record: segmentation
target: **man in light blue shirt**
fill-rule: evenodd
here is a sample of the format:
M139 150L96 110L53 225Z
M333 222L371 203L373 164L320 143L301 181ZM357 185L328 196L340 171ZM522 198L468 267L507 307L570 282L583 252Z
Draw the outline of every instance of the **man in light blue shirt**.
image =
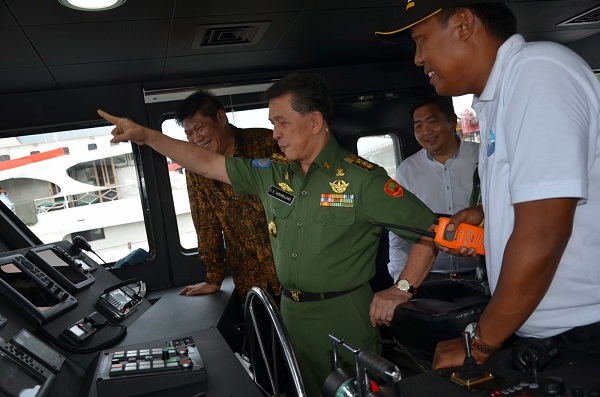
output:
M415 136L422 149L402 162L397 170L396 179L402 186L412 192L436 213L452 215L462 209L469 207L473 186L473 176L477 166L479 143L461 141L456 134L457 119L450 98L432 94L418 100L412 109ZM442 278L454 277L477 278L476 269L484 270L478 258L456 256L440 251L427 280ZM388 271L396 283L406 262L412 246L391 232L389 237L390 245Z
M0 201L5 205L12 211L15 212L15 208L14 205L8 196L8 195L5 190L0 187Z

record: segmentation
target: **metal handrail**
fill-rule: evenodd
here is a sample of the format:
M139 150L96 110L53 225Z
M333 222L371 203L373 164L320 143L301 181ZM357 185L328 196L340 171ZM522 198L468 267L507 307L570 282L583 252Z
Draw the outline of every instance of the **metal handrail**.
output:
M81 193L81 197L72 198L79 195L50 196L33 200L37 214L58 210L82 206L95 204L103 202L109 202L121 199L134 189L139 197L139 186L132 184L127 185L109 186L99 186L97 191ZM62 201L55 201L59 199L62 197Z

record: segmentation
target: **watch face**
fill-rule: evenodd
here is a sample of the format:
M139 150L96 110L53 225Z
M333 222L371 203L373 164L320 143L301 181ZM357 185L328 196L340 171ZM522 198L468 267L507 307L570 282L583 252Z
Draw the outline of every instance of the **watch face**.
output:
M468 332L471 339L475 338L476 340L477 336L476 335L477 323L471 323L465 328L465 332Z
M406 292L410 289L411 285L410 284L407 280L403 279L402 279L398 281L397 285L400 290Z

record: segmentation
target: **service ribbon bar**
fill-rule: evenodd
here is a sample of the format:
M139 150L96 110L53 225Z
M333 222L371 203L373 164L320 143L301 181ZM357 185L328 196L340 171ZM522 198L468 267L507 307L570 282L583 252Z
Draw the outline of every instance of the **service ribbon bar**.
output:
M322 193L320 201L320 206L343 207L353 207L354 201L354 194L344 194L326 193Z

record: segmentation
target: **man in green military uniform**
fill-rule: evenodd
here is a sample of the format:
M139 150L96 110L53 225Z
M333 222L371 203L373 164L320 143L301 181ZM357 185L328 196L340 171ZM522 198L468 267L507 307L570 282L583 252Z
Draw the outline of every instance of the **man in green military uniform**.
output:
M436 217L422 202L391 179L382 168L363 159L340 147L328 128L332 109L329 88L322 77L313 73L295 73L277 82L264 95L269 102L269 117L274 127L273 135L285 156L277 155L267 159L226 158L197 146L175 141L159 133L140 126L128 120L111 116L101 111L101 115L117 127L113 130L114 142L130 140L139 144L146 144L176 161L187 169L232 184L235 193L255 194L261 198L267 218L278 276L283 288L281 312L295 349L308 397L319 396L324 380L333 369L329 333L360 349L377 351L378 329L373 325L388 324L397 303L386 294L386 299L374 299L368 282L375 275L375 258L382 229L376 223L388 223L428 229ZM436 255L433 242L420 239L409 256L409 262L430 264ZM412 290L397 290L397 294L406 300ZM419 238L398 231L400 236L413 242ZM352 357L343 349L345 363L352 365Z

